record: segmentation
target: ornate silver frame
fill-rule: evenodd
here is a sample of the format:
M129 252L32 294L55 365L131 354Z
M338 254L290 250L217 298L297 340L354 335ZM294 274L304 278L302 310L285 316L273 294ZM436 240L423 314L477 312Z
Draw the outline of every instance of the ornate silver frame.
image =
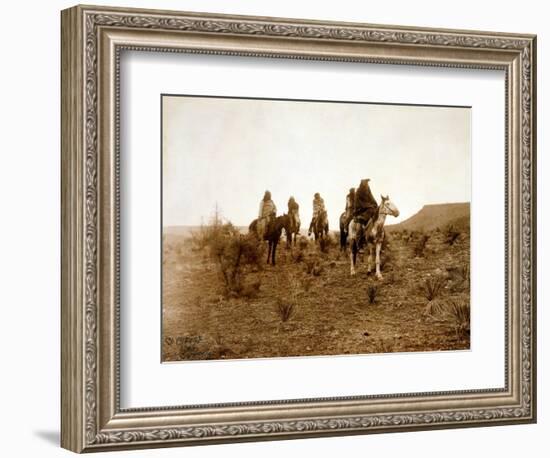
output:
M62 350L62 399L61 446L77 452L289 438L536 422L536 149L536 68L536 36L526 35L282 19L113 8L78 6L62 11ZM118 307L118 119L119 57L122 49L162 52L180 52L419 65L504 70L506 74L506 226L506 388L499 389L454 392L271 401L251 403L121 410L119 402Z

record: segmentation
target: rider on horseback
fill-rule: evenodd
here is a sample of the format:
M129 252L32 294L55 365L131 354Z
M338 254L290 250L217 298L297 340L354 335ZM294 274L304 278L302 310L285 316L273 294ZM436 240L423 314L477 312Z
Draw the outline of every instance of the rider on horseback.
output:
M258 217L257 226L258 237L262 240L265 238L267 231L269 223L275 218L277 210L275 205L271 197L270 191L265 191L264 196L260 203L259 213Z
M358 188L355 194L353 216L356 221L366 226L371 218L375 216L378 206L378 205L371 191L369 184L370 179L362 179Z
M298 227L300 223L299 214L299 205L295 200L295 199L292 195L289 199L288 204L288 214L291 219L291 225L294 227Z
M312 231L313 231L314 225L317 219L325 210L324 200L321 197L319 193L315 193L313 203L313 214L311 222L309 227L308 234L309 235L311 235Z
M349 224L353 217L355 202L355 192L356 194L355 188L351 187L348 194L346 197L345 218L345 223L344 225L347 232Z

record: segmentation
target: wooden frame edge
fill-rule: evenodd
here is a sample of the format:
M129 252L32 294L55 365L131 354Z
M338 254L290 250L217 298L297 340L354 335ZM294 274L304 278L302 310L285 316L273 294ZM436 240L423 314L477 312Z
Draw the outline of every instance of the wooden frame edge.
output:
M89 120L86 115L86 60L85 15L87 11L100 11L104 13L155 14L229 20L282 22L280 23L340 27L370 27L454 34L473 34L482 36L523 40L529 43L527 68L523 68L526 63L522 58L522 71L529 72L531 96L528 110L530 126L528 135L523 130L519 135L527 136L531 149L528 153L531 164L529 180L530 214L530 234L524 235L531 241L527 255L530 266L530 292L531 366L522 368L531 376L530 393L530 414L514 420L505 418L471 424L450 424L414 425L391 428L392 432L505 424L531 423L536 421L536 282L536 36L531 35L389 26L362 24L220 15L120 8L78 6L63 11L61 25L61 85L62 89L61 112L61 176L62 220L61 261L62 265L61 286L61 331L62 335L61 358L61 446L75 452L249 441L254 440L269 440L387 432L387 429L369 429L314 430L300 432L271 432L231 437L227 436L181 439L126 441L125 434L132 434L131 430L120 430L119 442L101 442L101 434L115 438L116 431L110 431L105 420L90 420L90 407L98 408L95 387L86 382L86 370L96 370L96 361L90 361L86 346L95 344L88 339L90 335L97 339L94 323L91 330L87 314L97 311L87 305L87 297L96 295L97 291L86 291L86 276L101 275L89 270L86 255L89 244L86 223L86 212L98 213L102 209L86 207L87 180L98 180L97 176L87 176L86 132ZM519 248L520 256L526 254L523 244ZM112 389L101 384L97 391ZM101 240L96 251L101 251ZM100 221L96 228L102 227ZM141 416L149 415L145 411Z
M61 203L62 210L61 229L61 414L61 430L60 441L62 447L77 452L84 450L84 393L83 334L84 318L82 314L82 292L81 287L84 283L82 238L83 216L81 211L83 174L83 102L83 53L79 46L83 35L80 8L71 8L61 12Z

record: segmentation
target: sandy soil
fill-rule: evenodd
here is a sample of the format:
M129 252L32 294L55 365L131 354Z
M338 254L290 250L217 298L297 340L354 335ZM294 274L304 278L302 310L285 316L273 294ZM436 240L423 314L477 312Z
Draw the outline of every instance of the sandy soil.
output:
M255 293L245 297L235 297L226 293L218 266L204 250L197 250L189 236L166 234L163 246L163 335L162 348L164 361L378 353L453 350L468 349L470 345L469 332L460 332L451 316L437 312L451 302L469 305L469 273L470 247L469 230L463 230L451 246L443 229L426 233L429 238L419 257L414 251L424 233L403 231L388 234L388 243L383 254L383 281L367 274L366 257L358 256L358 275L350 277L348 256L341 253L335 242L325 254L314 241L308 241L307 247L287 249L283 240L278 251L276 266L263 265L248 272L244 283ZM426 297L425 282L441 278L442 289L431 302ZM292 307L292 315L284 322L278 310L280 305ZM369 299L369 289L372 297L373 287L376 291L374 302Z

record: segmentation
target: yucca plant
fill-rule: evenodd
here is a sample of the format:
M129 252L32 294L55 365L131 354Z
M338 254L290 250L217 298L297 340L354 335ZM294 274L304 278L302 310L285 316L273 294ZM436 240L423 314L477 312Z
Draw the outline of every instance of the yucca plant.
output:
M279 301L277 304L277 312L282 322L286 322L291 318L294 313L294 304L287 302Z
M453 225L449 225L446 230L446 241L449 245L453 245L460 235L460 231L457 230Z
M454 325L456 334L463 337L469 335L470 331L470 305L469 301L450 301L447 307L446 314L449 319Z
M435 299L440 293L444 286L445 282L443 278L438 276L432 277L426 279L422 287L424 294L426 298L429 302Z
M367 291L367 295L369 303L369 304L373 304L376 302L376 298L378 291L378 287L374 285L370 285L372 286L368 286Z

